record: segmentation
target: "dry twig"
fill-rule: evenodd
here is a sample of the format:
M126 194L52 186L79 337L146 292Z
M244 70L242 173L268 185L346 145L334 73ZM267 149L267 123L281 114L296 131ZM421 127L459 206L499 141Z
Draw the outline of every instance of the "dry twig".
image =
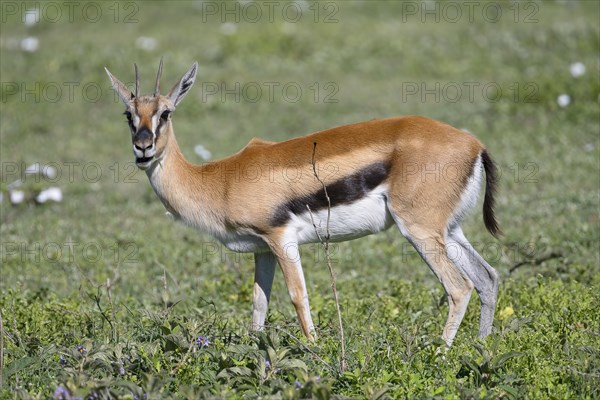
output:
M345 340L341 312L336 285L336 278L331 263L331 259L329 250L330 230L331 201L327 191L327 188L323 180L319 177L316 166L316 155L317 143L314 142L312 157L312 161L313 174L322 186L327 202L327 213L325 237L323 238L318 228L315 223L313 214L308 203L307 206L313 227L318 238L323 247L324 253L326 258L326 262L331 278L331 287L333 292L337 313L340 332L341 344L341 372L346 371Z
M515 263L509 270L509 273L513 273L515 270L524 265L530 264L534 266L541 264L543 262L553 259L557 258L561 258L564 256L560 253L556 252L551 252L551 253L537 258L533 258Z

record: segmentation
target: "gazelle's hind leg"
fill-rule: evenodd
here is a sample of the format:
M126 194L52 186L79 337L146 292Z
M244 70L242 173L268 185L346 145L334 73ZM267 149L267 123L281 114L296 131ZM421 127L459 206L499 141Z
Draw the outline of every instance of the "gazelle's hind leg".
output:
M456 225L450 229L447 239L448 253L450 257L459 267L464 274L472 281L479 296L481 307L479 337L483 337L487 336L491 333L498 293L498 274L495 269L488 264L478 253L466 238L460 226Z
M448 255L445 240L445 227L434 227L413 221L404 221L392 211L392 215L401 232L415 248L436 276L441 283L448 296L448 303L449 307L448 316L442 335L448 346L451 345L457 332L466 311L474 285L461 271Z

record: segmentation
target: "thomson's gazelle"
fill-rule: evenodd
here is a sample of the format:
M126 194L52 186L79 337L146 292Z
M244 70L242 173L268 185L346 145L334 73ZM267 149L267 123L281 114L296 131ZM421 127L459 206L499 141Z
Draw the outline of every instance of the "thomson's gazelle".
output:
M475 205L481 183L485 179L483 219L489 232L495 236L500 232L494 216L495 167L483 144L471 135L435 120L416 116L399 117L358 123L334 128L278 143L254 139L238 153L224 159L203 165L194 165L185 160L179 148L173 131L172 114L194 83L198 67L196 62L165 96L158 93L162 64L161 59L153 95L141 95L137 65L135 94L107 70L112 86L124 103L137 166L145 171L154 190L166 208L176 219L213 235L230 250L255 253L255 275L252 325L257 330L264 326L276 262L280 265L292 302L295 307L303 333L310 339L314 339L314 329L298 246L319 241L311 216L324 238L328 204L323 188L313 172L312 158L316 149L316 166L328 166L319 173L330 198L330 241L345 241L381 231L395 224L420 254L442 284L448 296L449 311L443 337L448 345L452 343L467 307L473 288L479 293L481 305L479 336L483 337L491 332L498 290L498 273L478 254L465 237L459 224L465 213Z

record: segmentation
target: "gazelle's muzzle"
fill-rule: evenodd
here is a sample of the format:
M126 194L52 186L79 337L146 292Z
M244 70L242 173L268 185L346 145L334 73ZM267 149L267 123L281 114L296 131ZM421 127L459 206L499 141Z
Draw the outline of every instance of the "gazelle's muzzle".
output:
M138 167L142 169L146 169L150 164L153 159L156 152L156 147L154 141L155 136L148 128L142 128L136 132L133 138L133 151L136 158L136 163Z

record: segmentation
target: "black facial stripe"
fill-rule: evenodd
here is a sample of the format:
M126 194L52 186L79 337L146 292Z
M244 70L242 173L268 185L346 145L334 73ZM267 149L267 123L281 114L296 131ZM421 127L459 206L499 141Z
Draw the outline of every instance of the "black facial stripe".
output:
M160 133L160 130L163 125L165 121L161 118L159 118L159 121L155 132L155 136L158 137Z
M135 131L135 128L133 122L133 118L131 112L127 111L125 111L124 114L126 116L127 120L127 122L129 126L132 131Z
M370 165L360 170L353 174L329 184L326 184L327 193L330 199L332 208L338 205L349 204L361 199L372 190L383 182L387 177L389 173L389 168L388 164L382 162ZM290 218L290 214L298 215L307 212L307 204L313 212L329 207L323 188L314 193L302 197L296 198L278 206L272 216L270 221L273 226L283 226Z

